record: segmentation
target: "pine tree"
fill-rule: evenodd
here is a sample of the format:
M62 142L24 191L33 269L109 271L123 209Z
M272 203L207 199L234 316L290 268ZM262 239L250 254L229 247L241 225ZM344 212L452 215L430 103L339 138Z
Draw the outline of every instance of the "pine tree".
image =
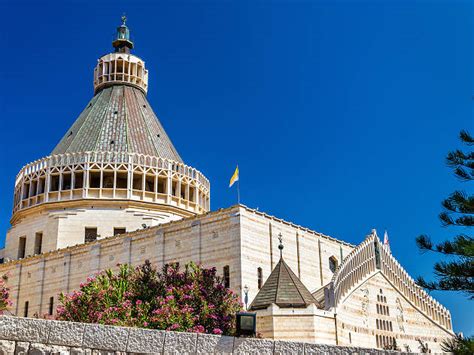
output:
M474 299L474 239L467 234L468 228L474 226L474 195L470 195L463 191L455 191L442 202L443 210L438 217L444 227L452 226L461 227L463 233L459 234L452 239L435 245L427 235L420 235L415 241L422 252L430 251L439 253L449 257L449 261L441 261L434 264L434 271L437 281L425 281L421 276L417 280L418 285L428 290L435 290L458 291L465 293L470 299ZM448 154L446 159L448 167L452 168L455 176L464 183L468 183L474 181L474 151L466 152L456 150ZM461 142L469 147L474 146L474 138L466 131L460 131L460 138Z

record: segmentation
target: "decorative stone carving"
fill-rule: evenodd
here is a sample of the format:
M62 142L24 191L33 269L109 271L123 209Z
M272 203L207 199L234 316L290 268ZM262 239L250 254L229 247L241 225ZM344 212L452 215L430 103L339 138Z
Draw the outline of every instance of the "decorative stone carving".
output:
M361 308L363 316L363 323L365 327L368 327L369 325L369 289L367 288L362 288L361 291L363 295L363 299L362 301Z
M404 322L404 311L400 298L397 297L396 302L396 318L398 326L401 332L405 333Z

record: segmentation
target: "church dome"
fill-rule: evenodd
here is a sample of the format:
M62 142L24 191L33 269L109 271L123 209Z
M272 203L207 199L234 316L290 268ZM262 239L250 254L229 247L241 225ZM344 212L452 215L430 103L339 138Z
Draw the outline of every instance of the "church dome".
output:
M130 38L130 32L125 22L126 18L122 16L122 23L117 29L117 34L113 43L114 51L99 58L94 73L94 96L54 149L50 155L29 164L22 168L16 179L12 225L16 224L32 211L41 211L37 208L59 208L64 211L71 206L75 208L92 208L92 202L99 204L106 210L116 208L123 210L129 207L145 209L152 225L210 211L210 184L204 175L193 167L185 165L147 100L148 82L148 72L142 59L130 53L134 46Z
M133 86L117 83L99 91L92 99L52 152L52 155L78 152L99 151L137 153L168 159L182 163L182 160L152 109L143 91Z
M117 28L117 34L113 44L115 52L104 55L100 58L94 71L94 96L83 111L52 152L52 155L81 152L98 151L137 153L168 159L182 163L182 159L176 150L147 100L146 95L148 88L148 72L142 59L130 53L134 43L130 41L130 32L126 24L126 18L122 16L122 25Z

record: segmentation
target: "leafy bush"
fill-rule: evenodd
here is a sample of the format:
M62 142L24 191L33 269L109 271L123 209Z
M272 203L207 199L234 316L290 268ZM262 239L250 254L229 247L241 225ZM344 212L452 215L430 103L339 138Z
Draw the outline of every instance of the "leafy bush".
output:
M12 306L12 303L10 299L9 301L9 289L6 285L6 282L8 278L5 274L0 279L0 315L4 313L8 308Z
M453 338L445 341L440 345L443 351L457 355L469 355L474 354L474 337L464 337L457 335Z
M134 269L128 265L121 265L116 273L109 269L89 278L80 285L80 290L66 295L60 294L60 305L57 310L57 319L73 321L169 330L230 335L233 331L235 313L241 310L241 305L237 296L230 290L224 287L223 280L218 276L215 268L206 269L193 263L186 264L184 271L180 271L178 263L165 266L160 273L147 261Z

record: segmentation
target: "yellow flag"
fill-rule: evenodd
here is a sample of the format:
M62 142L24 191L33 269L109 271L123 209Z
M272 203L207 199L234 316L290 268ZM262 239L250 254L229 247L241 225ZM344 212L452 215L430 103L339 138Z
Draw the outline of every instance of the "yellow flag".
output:
M233 175L230 180L229 187L229 188L232 187L235 182L239 180L239 170L238 166L237 166Z

